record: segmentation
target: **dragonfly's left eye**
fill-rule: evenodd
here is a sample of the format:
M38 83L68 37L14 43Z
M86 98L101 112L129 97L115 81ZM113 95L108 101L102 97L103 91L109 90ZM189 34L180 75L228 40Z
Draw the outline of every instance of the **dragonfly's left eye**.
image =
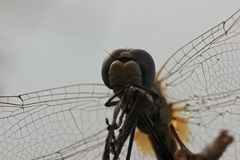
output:
M102 68L102 78L104 82L107 87L112 88L112 86L109 81L109 72L111 64L117 60L122 62L125 63L129 61L135 61L139 66L141 70L141 73L142 77L141 76L142 81L142 85L146 87L149 87L152 83L154 79L155 75L155 65L153 59L149 53L144 50L136 49L118 49L111 54L111 56L108 56L103 63Z

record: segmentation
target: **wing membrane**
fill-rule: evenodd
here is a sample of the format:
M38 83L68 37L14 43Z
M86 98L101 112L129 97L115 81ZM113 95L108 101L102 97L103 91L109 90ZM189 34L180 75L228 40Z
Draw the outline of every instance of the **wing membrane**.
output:
M174 53L167 61L159 71L156 80L162 84L169 102L172 102L175 109L175 113L174 118L179 119L188 126L189 138L188 144L190 149L196 152L198 152L216 137L220 130L227 129L233 134L235 139L233 144L224 155L223 159L240 159L240 139L239 135L240 131L240 109L239 105L240 95L240 85L239 81L240 77L240 9L225 21L217 25L185 45Z
M105 140L107 132L106 127L105 118L113 113L110 110L103 105L112 93L103 85L92 84L90 85L76 85L51 89L19 95L20 96L10 96L0 97L0 122L1 126L0 133L0 153L1 159L70 159L74 159L77 157L81 159L100 159L97 154L102 153L103 149L103 143Z
M204 98L214 98L224 96L232 92L236 92L239 90L240 86L237 82L239 78L240 68L238 67L240 62L240 57L239 52L240 48L240 9L235 14L225 21L219 24L185 45L174 53L167 61L159 71L157 76L157 80L163 82L167 90L169 99L176 100L182 100L194 98L196 96Z

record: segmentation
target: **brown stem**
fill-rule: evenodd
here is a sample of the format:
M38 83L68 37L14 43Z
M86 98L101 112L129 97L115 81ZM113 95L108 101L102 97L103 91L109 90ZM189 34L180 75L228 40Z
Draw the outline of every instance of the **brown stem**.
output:
M178 150L175 154L175 160L217 160L220 158L227 147L228 146L233 142L233 138L231 135L230 136L226 130L221 131L221 132L217 138L200 153L196 154L192 153L184 144L179 137L175 129L171 124L170 127L170 128L173 135L180 146L180 150Z

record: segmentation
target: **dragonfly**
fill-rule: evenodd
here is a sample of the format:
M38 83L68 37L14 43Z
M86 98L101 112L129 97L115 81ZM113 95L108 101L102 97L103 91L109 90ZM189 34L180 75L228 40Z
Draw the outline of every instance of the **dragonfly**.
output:
M192 151L198 152L214 139L222 129L228 129L234 136L234 142L224 153L222 159L240 159L240 117L240 85L239 81L240 77L240 9L230 17L194 39L176 51L163 65L152 79L156 87L155 90L159 91L165 98L166 102L171 114L170 122L175 128L180 137ZM78 84L21 94L14 96L0 96L0 155L1 159L12 160L19 159L25 160L29 159L33 160L86 160L101 159L103 153L107 135L108 133L106 119L113 117L114 107L106 107L105 102L119 90L118 88L114 90L110 89L103 84ZM137 129L135 133L131 159L146 160L151 160L156 159L154 152L146 134ZM122 148L119 159L123 159L127 156L128 147L127 142Z

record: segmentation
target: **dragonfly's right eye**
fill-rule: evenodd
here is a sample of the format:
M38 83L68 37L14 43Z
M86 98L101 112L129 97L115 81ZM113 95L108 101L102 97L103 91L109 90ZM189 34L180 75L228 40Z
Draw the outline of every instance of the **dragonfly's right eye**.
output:
M106 57L106 58L103 63L102 65L102 69L101 72L103 81L105 85L109 88L111 88L111 86L109 80L109 69L112 63L116 60L117 60L121 52L127 51L124 49L117 49L119 50L115 50L110 56Z
M102 78L104 82L107 87L112 89L115 84L119 85L123 87L127 84L129 83L133 83L147 87L149 87L152 83L154 79L155 75L155 65L153 60L149 53L143 50L137 49L118 49L111 54L111 56L108 56L103 63L102 68ZM122 64L118 66L123 74L124 75L118 75L114 74L114 78L112 77L113 73L111 69L114 66L114 71L117 65L112 65L116 63ZM135 66L133 70L129 69L134 67L132 66ZM128 67L130 63L132 67ZM120 67L120 66L124 66L125 67ZM114 80L112 79L116 79L116 81Z

